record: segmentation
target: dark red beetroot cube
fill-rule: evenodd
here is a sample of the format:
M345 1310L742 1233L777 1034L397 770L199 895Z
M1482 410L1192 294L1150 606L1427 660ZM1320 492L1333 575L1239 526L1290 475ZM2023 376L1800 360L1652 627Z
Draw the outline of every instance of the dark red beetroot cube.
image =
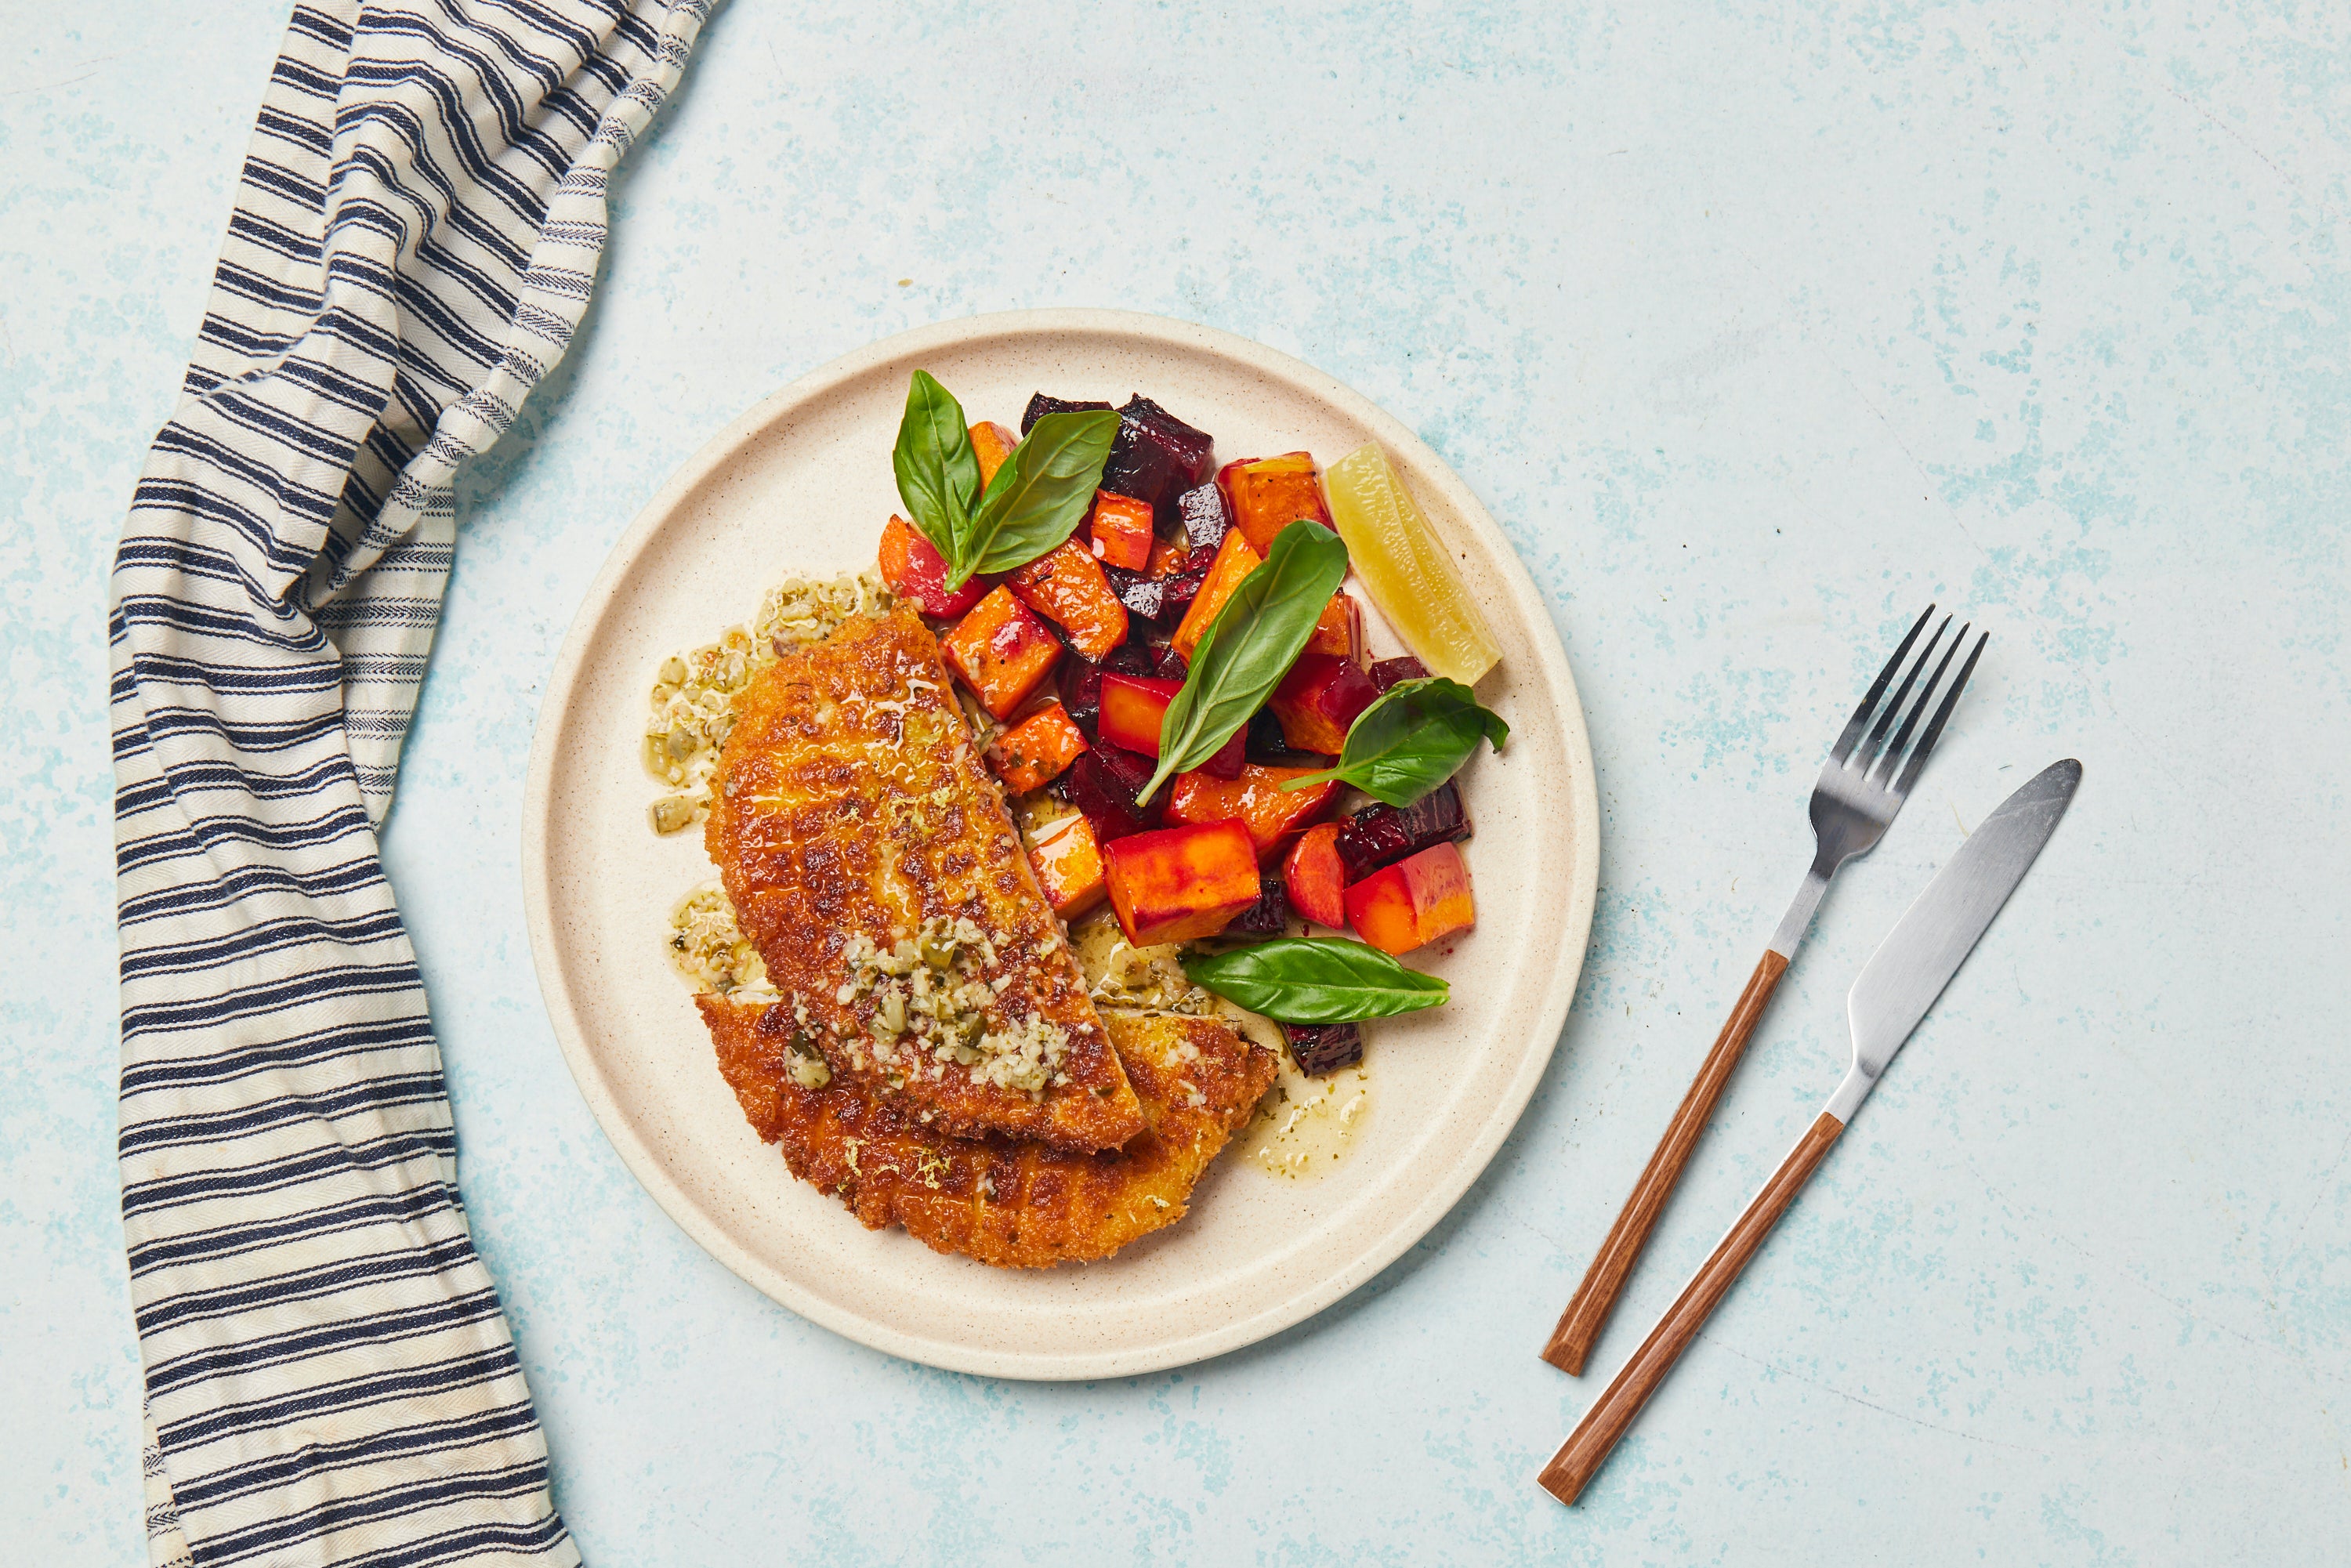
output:
M1246 747L1247 727L1238 731L1212 756L1199 765L1198 771L1210 777L1228 781L1238 779L1247 760Z
M1383 695L1395 685L1405 681L1429 678L1431 673L1422 662L1414 656L1408 654L1375 662L1370 665L1367 673L1375 689Z
M1100 841L1106 842L1157 825L1158 809L1137 807L1134 797L1150 775L1149 760L1099 741L1061 777L1062 789L1069 802L1090 820Z
M1215 549L1233 525L1230 506L1221 487L1213 480L1186 491L1177 497L1175 507L1185 538L1193 549Z
M1113 405L1106 402L1073 402L1056 398L1041 392L1032 394L1022 417L1021 433L1025 437L1039 418L1047 413L1090 411L1110 411Z
M1357 1024L1348 1022L1320 1026L1283 1025L1283 1030L1301 1071L1310 1075L1326 1075L1363 1061L1363 1044Z
M1235 917L1220 933L1222 936L1252 939L1270 939L1283 936L1287 930L1288 907L1282 880L1277 873L1267 871L1260 873L1261 894L1257 903Z
M1466 841L1473 832L1455 784L1450 780L1414 805L1401 809L1377 802L1344 821L1334 844L1351 886L1378 869L1442 842Z
M1177 521L1175 504L1178 495L1201 484L1212 467L1213 438L1178 419L1138 393L1120 410L1121 426L1104 471L1100 487L1153 504L1160 531L1172 531Z
M1154 644L1149 650L1153 664L1151 674L1157 678L1183 681L1188 674L1188 666L1184 655L1170 644Z
M1270 766L1287 766L1282 759L1307 755L1292 752L1289 747L1278 717L1269 709L1259 709L1243 729L1246 760ZM1327 765L1319 759L1311 766Z

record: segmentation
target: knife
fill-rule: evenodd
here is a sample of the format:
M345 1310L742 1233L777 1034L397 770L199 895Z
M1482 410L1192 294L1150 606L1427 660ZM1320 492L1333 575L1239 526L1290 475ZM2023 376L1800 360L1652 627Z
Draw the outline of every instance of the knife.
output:
M2081 763L2066 758L2044 769L2004 800L1935 876L1861 972L1849 995L1853 1067L1814 1122L1537 1479L1562 1503L1573 1504L1815 1170L1886 1068L2025 875L2066 810L2080 780Z

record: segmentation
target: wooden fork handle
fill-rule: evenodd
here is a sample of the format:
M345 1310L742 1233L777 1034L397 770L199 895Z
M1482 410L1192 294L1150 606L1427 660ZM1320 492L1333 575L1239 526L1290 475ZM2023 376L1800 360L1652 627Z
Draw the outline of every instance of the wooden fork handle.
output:
M1584 1277L1541 1353L1541 1359L1573 1375L1579 1375L1626 1279L1656 1223L1725 1087L1790 960L1782 952L1767 949Z
M1844 1127L1835 1116L1823 1111L1776 1171L1540 1475L1540 1483L1563 1504L1573 1504L1813 1174Z

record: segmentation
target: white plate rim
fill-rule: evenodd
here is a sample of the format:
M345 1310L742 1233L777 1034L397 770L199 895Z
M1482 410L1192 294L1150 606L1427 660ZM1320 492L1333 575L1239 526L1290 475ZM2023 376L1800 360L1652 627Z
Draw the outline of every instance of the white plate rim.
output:
M1314 1316L1377 1275L1437 1226L1483 1173L1516 1125L1558 1046L1582 972L1597 893L1600 824L1594 768L1581 699L1549 609L1512 544L1466 483L1411 429L1353 389L1301 361L1244 337L1181 319L1127 310L1062 308L979 314L899 332L842 355L777 390L725 427L674 472L622 533L576 608L538 707L525 786L521 852L526 924L539 988L567 1066L603 1134L641 1185L685 1233L731 1271L798 1315L853 1341L911 1361L956 1372L1029 1381L1083 1381L1135 1375L1194 1364L1247 1347ZM1353 1256L1259 1312L1138 1349L1029 1353L989 1350L910 1333L811 1295L726 1234L681 1189L654 1152L633 1135L588 1040L557 952L548 829L559 738L597 626L648 545L684 500L781 415L891 361L965 347L987 339L1058 334L1121 336L1220 357L1343 412L1444 494L1448 507L1489 549L1536 647L1541 674L1554 699L1573 775L1567 785L1574 866L1565 932L1518 1070L1490 1104L1475 1137L1425 1187L1418 1200L1357 1247Z

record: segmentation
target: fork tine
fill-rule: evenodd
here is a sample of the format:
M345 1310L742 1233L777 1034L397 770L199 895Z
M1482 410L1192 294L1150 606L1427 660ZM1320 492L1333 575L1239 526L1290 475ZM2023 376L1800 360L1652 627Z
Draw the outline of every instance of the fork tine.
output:
M1924 686L1919 689L1917 698L1894 737L1871 769L1871 780L1883 788L1889 787L1902 763L1906 748L1921 718L1934 704L1937 690L1952 662L1964 644L1971 626L1964 623Z
M1888 733L1893 727L1913 686L1939 645L1952 618L1947 614L1938 625L1927 644L1919 650L1906 676L1891 695L1855 757L1855 763L1865 779L1878 758Z
M1939 737L1989 638L1989 632L1981 634L1967 659L1895 785L1893 792L1898 800L1906 798Z
M1833 748L1831 761L1841 765L1849 757L1855 740L1861 734L1915 640L1934 612L1936 606L1931 602L1913 625L1880 671Z

